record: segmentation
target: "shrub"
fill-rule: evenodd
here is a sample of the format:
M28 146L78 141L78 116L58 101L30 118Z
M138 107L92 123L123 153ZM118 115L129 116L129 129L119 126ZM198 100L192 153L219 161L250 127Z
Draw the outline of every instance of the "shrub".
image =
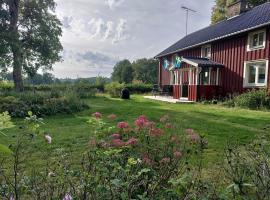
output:
M136 93L140 94L152 92L153 88L153 85L151 84L138 83L135 83L131 84L126 84L125 87L128 88L131 93Z
M116 98L120 97L121 95L121 93L122 89L126 86L123 84L121 84L117 82L115 82L105 85L105 90L111 97Z
M21 93L11 92L8 94L11 96L0 96L0 112L8 111L12 117L24 117L28 115L28 111L32 111L34 113L38 116L45 116L54 115L58 113L66 113L68 114L84 110L89 107L76 95L72 92L61 92L63 93L57 92L25 92ZM4 94L7 95L7 93Z
M9 91L13 89L14 88L14 84L12 82L6 81L0 81L0 92L1 90L4 91Z
M234 98L229 100L226 103L225 101L225 105L251 109L270 109L270 97L266 89L262 89L258 90L254 89L252 90L235 97Z

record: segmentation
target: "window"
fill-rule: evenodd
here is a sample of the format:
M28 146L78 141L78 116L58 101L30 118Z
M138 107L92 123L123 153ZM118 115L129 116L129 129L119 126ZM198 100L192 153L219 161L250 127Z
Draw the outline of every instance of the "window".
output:
M203 69L200 74L200 81L201 83L199 84L204 85L209 85L209 79L210 75L209 68L205 68L207 69Z
M252 87L256 86L261 87L266 86L267 82L267 81L268 61L256 61L252 62L247 62L245 63L244 78L244 86L247 87Z
M254 32L249 34L248 39L248 51L252 51L253 50L265 48L266 32L265 30L259 30L261 31Z
M203 58L211 58L211 45L205 45L206 46L203 46L201 51L203 52L201 53Z

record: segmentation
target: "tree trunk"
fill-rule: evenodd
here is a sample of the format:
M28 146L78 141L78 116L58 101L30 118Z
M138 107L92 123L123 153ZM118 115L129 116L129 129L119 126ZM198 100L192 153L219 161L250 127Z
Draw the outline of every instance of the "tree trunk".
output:
M10 44L13 56L13 77L16 91L22 91L23 89L22 70L23 57L22 53L22 49L19 36L18 25L18 20L19 8L20 0L10 0L9 2L10 16L10 31L12 40Z

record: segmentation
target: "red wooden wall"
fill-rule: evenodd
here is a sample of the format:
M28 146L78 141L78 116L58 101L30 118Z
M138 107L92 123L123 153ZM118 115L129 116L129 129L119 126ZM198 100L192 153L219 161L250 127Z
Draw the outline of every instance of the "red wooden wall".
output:
M248 52L247 49L248 33L241 34L233 37L228 38L211 43L212 47L212 54L211 59L217 62L224 64L225 66L220 72L221 76L219 78L221 88L223 95L230 93L240 93L246 90L243 87L244 61L248 61L262 59L270 59L270 29L268 26L266 36L266 47L267 48ZM181 56L194 57L201 57L201 47L197 47L192 49L187 50L177 53ZM160 65L160 69L162 74L160 76L160 85L170 85L170 72L163 69L162 65ZM268 88L270 88L270 65L268 68ZM168 55L167 59L171 60L173 55ZM215 70L211 73L215 76L217 75ZM194 94L190 94L191 98L193 98ZM201 91L197 91L201 93L206 90ZM185 69L186 65L183 66ZM185 77L183 81L185 81ZM194 92L194 90L191 91Z

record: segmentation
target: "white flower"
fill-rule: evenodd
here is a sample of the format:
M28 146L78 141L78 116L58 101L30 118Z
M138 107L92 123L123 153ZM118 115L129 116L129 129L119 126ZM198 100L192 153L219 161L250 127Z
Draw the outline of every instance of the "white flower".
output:
M73 199L71 195L68 193L67 193L63 199L64 200L72 200Z
M52 139L51 136L49 136L48 134L44 136L45 140L48 144L51 144L52 143Z
M15 199L12 194L9 199L10 200L15 200Z
M49 172L48 175L50 177L54 177L55 175L55 173L53 172Z

